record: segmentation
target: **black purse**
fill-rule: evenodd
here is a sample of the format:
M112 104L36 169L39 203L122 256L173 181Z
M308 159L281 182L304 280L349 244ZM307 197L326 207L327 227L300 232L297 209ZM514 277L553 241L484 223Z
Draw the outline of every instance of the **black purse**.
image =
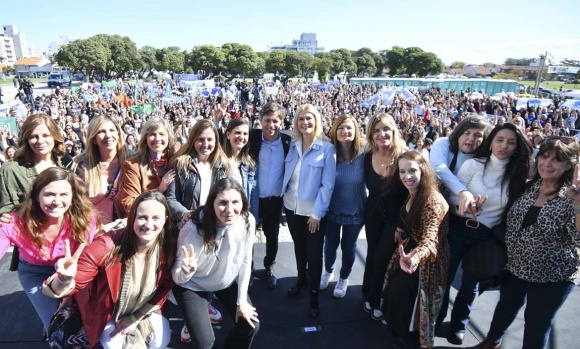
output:
M481 242L474 245L467 250L462 261L462 267L464 271L476 277L480 282L480 293L489 288L496 287L499 283L501 276L504 274L507 263L507 250L505 244L505 226L500 225L492 227L492 238Z

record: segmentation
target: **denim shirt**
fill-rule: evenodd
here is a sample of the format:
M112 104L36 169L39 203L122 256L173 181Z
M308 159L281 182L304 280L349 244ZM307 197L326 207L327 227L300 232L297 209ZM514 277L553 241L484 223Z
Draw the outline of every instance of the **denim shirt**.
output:
M310 148L302 155L300 171L296 196L296 207L300 207L300 205L312 206L311 212L307 214L297 212L296 214L312 216L316 219L320 219L325 216L328 210L334 187L336 171L336 154L334 146L329 142L316 137ZM283 184L282 195L286 194L290 180L300 159L297 146L301 146L301 142L297 143L294 139L291 143L289 152L285 160L285 168ZM294 211L295 208L288 208Z

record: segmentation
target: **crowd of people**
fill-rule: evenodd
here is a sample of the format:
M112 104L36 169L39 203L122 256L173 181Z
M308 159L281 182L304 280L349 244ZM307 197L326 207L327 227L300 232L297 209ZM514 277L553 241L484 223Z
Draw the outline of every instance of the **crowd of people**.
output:
M215 294L235 323L225 340L227 348L250 348L261 324L250 298L254 270L253 241L258 227L266 238L264 266L268 288L277 289L275 268L281 217L284 213L294 245L297 278L286 294L296 298L304 287L309 294L307 314L316 320L322 311L318 297L334 278L337 248L341 246L342 258L333 295L339 299L346 296L354 263L357 239L364 226L367 240L361 303L373 319L385 323L393 348L432 347L447 313L450 287L462 260L464 271L446 336L451 343L462 345L473 301L480 291L499 286L500 297L487 337L476 348L500 348L503 337L521 307L527 302L523 348L544 348L558 311L580 279L580 197L579 144L575 134L580 120L576 110L560 109L556 99L552 108L526 106L518 111L514 97L472 99L470 91L443 91L436 86L413 94L396 94L390 104L366 102L380 90L378 86L341 84L313 85L290 82L283 84L221 84L217 93L167 98L169 80L144 87L120 84L106 93L86 83L76 92L64 90L28 99L26 116L9 109L18 124L17 130L2 129L0 140L3 164L0 170L0 256L13 244L13 266L43 325L52 348L92 348L98 342L105 348L164 348L170 340L169 323L161 311L167 298L176 301L185 321L180 338L197 348L213 348L215 338L211 323L222 319L211 303ZM155 107L149 115L139 107L149 103Z

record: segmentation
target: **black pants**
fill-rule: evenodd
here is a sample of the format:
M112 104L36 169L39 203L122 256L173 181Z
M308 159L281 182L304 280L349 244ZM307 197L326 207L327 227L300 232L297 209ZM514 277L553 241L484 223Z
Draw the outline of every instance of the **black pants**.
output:
M213 329L207 313L208 305L207 292L198 291L194 291L176 285L173 289L173 293L184 316L185 322L191 337L193 347L199 349L211 349L214 345L215 337ZM259 329L259 323L253 322L254 330L245 319L240 318L233 329L228 334L225 341L225 348L238 349L243 349L250 348L254 337ZM213 292L224 306L234 321L237 307L238 286L235 281L230 287L222 290ZM248 296L248 303L252 303Z
M283 198L281 197L272 197L268 198L259 198L259 215L262 223L262 227L266 240L266 253L264 259L264 267L267 268L271 267L275 262L278 249L279 229Z
M395 225L386 223L377 219L369 212L365 218L365 229L367 241L367 253L362 287L363 299L370 304L373 309L379 309L383 285L388 265L397 245L394 240Z
M298 278L304 280L308 276L309 285L310 291L318 292L319 289L323 263L323 254L324 234L326 226L326 218L322 218L320 222L319 229L313 233L310 232L307 224L309 217L305 216L297 215L292 211L286 208L286 214L290 233L294 242L294 248L298 274Z

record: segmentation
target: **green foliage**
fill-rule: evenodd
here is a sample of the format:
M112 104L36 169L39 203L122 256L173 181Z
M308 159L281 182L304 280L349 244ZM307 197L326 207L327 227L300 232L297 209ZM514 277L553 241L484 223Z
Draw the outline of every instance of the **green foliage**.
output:
M206 74L210 73L218 73L226 70L226 58L224 51L212 45L203 45L194 47L188 56L188 65L193 68L194 71L203 70Z
M387 65L389 68L391 76L403 72L405 68L404 64L405 62L405 57L406 53L404 48L397 46L393 46L391 50L386 53Z
M356 64L353 59L350 51L346 49L342 48L343 49L330 50L330 56L332 57L333 63L332 71L336 73L344 72L345 71L351 73L355 73L357 70Z
M459 61L455 61L451 63L450 68L455 69L462 69L465 64L464 62Z
M317 57L315 54L313 66L318 75L320 81L322 81L326 82L328 79L333 63L332 59L329 55L320 57Z
M139 51L144 69L148 70L150 73L158 64L157 59L155 55L156 54L156 50L154 47L150 46L143 46Z
M226 58L226 66L235 74L245 72L247 73L255 69L255 64L257 56L251 47L252 46L236 43L227 43L221 46L221 50L223 51Z
M376 67L375 62L372 56L368 54L364 54L361 56L357 57L356 61L357 71L358 74L367 73L371 74L376 72Z
M515 65L528 66L532 63L536 61L537 58L507 58L505 61L505 65Z
M269 57L266 61L266 70L269 72L274 73L278 71L286 70L286 57L287 51L281 50L274 50L269 53Z

